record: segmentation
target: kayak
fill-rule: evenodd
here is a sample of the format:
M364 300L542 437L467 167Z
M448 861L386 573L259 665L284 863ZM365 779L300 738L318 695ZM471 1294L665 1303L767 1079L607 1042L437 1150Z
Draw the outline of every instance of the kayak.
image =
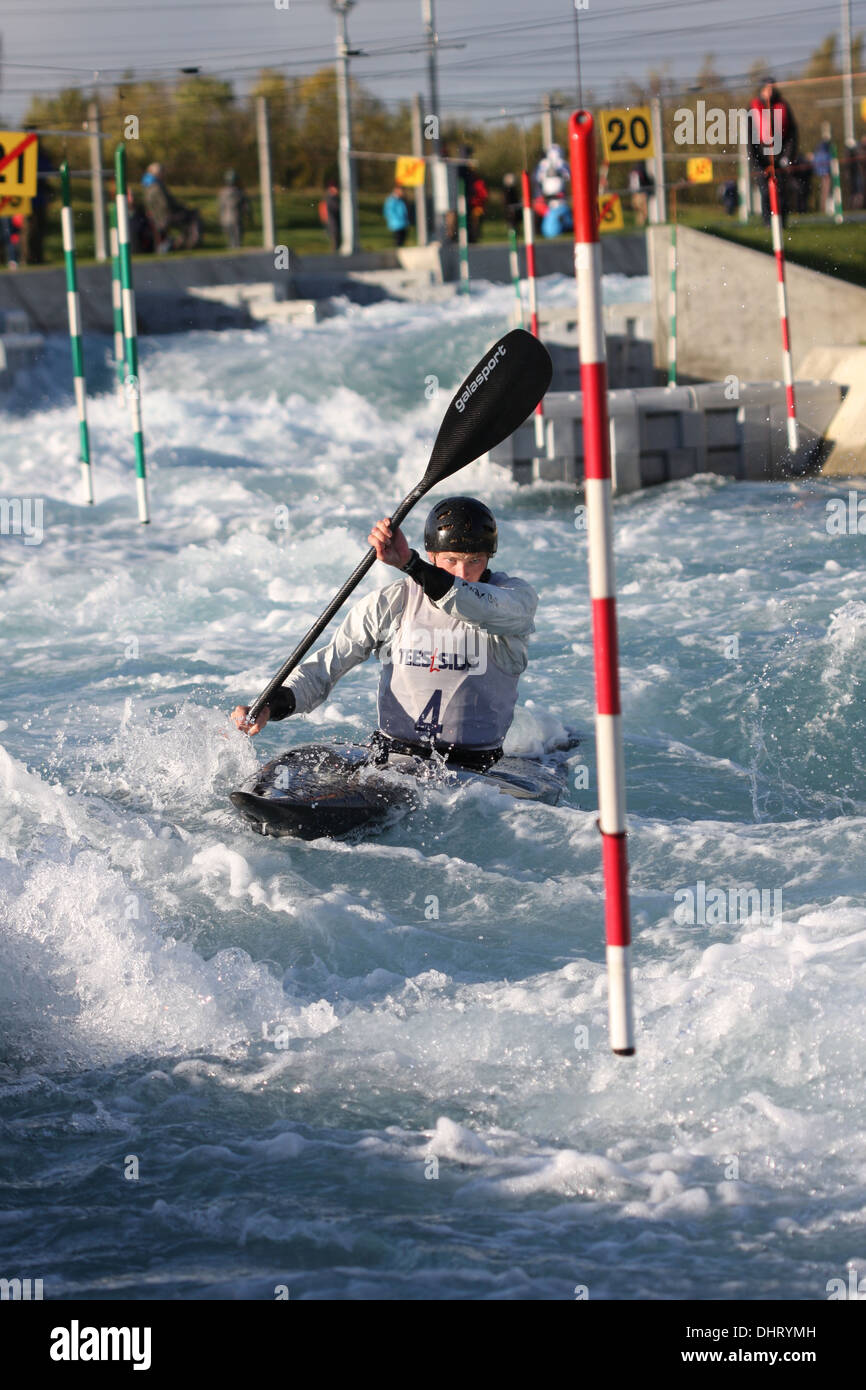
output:
M372 762L370 749L360 744L311 744L289 750L264 766L231 796L231 801L256 832L311 840L325 836L338 836L367 827L380 826L396 812L417 808L424 784L447 790L459 785L485 783L514 798L556 805L568 781L563 755L549 763L529 758L504 756L484 772L410 755L391 753L385 766Z

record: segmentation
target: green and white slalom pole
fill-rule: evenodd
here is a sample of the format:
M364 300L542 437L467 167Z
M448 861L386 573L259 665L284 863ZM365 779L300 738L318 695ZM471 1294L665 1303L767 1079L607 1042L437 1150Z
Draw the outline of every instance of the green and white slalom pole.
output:
M84 371L80 305L77 283L74 231L70 194L70 174L68 162L64 161L61 167L62 206L61 221L66 280L68 317L76 402L78 418L80 463L85 502L92 505L94 501L86 404L86 385Z
M671 237L669 251L669 329L668 352L668 375L667 384L674 387L677 382L677 225L674 221L671 226Z
M125 368L125 357L121 277L116 205L112 204L109 211L110 231L110 249L112 269L112 300L115 362L116 366L118 393L122 395L124 390Z
M841 225L844 220L841 189L840 166L837 150L834 143L831 147L831 173L834 209L834 222Z
M515 227L508 227L509 243L509 257L511 277L515 290L519 315L519 323L521 328L525 329L525 322L524 307L521 290L519 257L517 237L517 233Z
M135 302L132 277L127 196L126 151L124 144L118 144L115 154L116 195L116 215L121 278L124 344L126 371L124 386L129 401L134 440L138 513L140 522L147 524L150 520L148 504L145 458L141 413Z
M469 292L468 224L465 185L461 179L461 186L458 195L458 233L459 255L459 291L464 294Z

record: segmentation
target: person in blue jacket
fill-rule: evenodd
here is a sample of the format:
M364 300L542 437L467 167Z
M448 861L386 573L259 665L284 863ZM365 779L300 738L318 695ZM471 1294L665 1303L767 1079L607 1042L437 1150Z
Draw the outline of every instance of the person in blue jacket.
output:
M394 243L398 248L404 245L410 224L409 211L401 185L396 185L383 206L383 214L387 225L394 237Z

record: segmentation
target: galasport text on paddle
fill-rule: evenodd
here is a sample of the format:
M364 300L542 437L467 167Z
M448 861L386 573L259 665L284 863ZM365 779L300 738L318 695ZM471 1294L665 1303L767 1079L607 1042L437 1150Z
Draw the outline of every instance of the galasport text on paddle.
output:
M549 387L552 375L552 360L541 342L523 329L515 329L493 344L460 385L444 415L424 477L391 514L391 527L396 529L419 500L434 487L510 436L531 414ZM249 709L247 724L254 724L259 713L299 663L376 560L376 549L372 548Z

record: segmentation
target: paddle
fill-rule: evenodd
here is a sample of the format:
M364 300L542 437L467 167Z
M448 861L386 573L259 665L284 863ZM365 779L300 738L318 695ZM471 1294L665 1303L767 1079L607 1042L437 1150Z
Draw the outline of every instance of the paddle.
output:
M552 369L551 358L541 342L523 329L515 329L496 342L462 382L445 413L424 477L391 514L391 526L395 530L415 505L433 486L449 477L509 436L534 410L550 384ZM254 724L258 714L298 664L376 560L376 550L372 548L249 709L247 724Z

